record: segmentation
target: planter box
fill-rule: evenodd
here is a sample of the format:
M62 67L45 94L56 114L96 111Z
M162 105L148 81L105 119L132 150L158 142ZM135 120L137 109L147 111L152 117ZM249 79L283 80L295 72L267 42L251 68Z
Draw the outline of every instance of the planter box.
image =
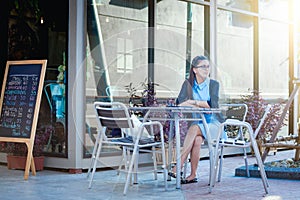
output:
M21 156L7 155L7 165L8 169L16 169L25 170L26 160L27 157L23 156ZM34 160L36 171L40 171L43 170L44 166L44 156L40 156L38 157L34 157Z
M296 180L300 180L300 168L296 168L278 167L270 167L265 165L264 169L265 167L266 174L268 178L285 179ZM261 177L257 166L255 165L249 165L249 169L250 177ZM241 166L241 167L235 169L235 176L247 177L246 176L246 168L245 166Z

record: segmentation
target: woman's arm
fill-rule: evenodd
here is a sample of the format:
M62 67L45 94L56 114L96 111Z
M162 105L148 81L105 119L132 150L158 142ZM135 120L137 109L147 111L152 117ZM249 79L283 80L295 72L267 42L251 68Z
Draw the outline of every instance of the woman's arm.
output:
M187 80L185 80L185 82L183 84L180 92L177 99L178 106L186 106L197 107L206 108L210 108L210 106L207 101L204 101L194 100L191 98L193 97L188 94L188 90L191 89L191 86Z
M210 96L211 100L210 100L209 104L211 108L218 108L219 106L219 82L215 81L216 80L211 80L210 85Z
M206 108L210 108L209 103L208 105L207 101L192 100L190 99L188 100L187 100L183 102L180 104L178 105L181 106L188 106L195 107Z
M176 104L179 105L183 103L192 97L189 97L188 90L189 87L191 87L188 81L189 80L185 80L183 84L182 85L181 89L176 101Z

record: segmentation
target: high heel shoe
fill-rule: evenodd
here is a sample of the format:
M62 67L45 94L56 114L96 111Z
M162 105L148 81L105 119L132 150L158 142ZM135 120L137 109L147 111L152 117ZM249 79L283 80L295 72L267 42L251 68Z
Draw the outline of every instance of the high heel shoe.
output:
M197 180L199 179L195 178L190 180L185 179L181 180L181 184L185 184L196 183L199 181Z
M174 178L176 178L177 177L175 172L171 171L170 172L169 170L168 175ZM183 172L180 173L182 177L183 173Z

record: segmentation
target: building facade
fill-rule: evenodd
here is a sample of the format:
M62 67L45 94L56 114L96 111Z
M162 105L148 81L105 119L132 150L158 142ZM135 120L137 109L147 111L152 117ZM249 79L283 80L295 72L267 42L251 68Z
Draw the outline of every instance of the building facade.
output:
M264 98L271 102L287 100L294 86L292 80L297 79L299 75L297 41L298 18L295 12L297 1L291 0L218 0L214 1L190 0L90 0L86 1L78 0L60 1L55 4L60 5L59 9L48 10L53 1L38 2L40 14L35 16L29 15L34 25L36 16L38 21L37 31L39 39L34 49L28 49L22 52L29 52L33 54L18 56L11 36L18 13L6 3L9 11L6 23L1 24L9 34L6 37L8 53L2 52L2 61L13 59L48 59L44 96L39 117L44 124L50 123L56 127L56 133L45 148L46 166L55 168L86 169L89 165L89 160L97 131L93 107L93 102L97 100L119 100L127 103L132 92L138 96L142 96L148 82L155 83L154 89L157 97L163 105L168 99L175 99L190 68L190 61L197 55L205 55L209 57L211 65L211 78L218 80L221 84L221 102L229 102L240 99L242 95L250 94L254 90L259 90ZM289 127L283 130L283 135L297 131L298 107L298 99L294 100L293 110L289 114ZM111 166L114 160L119 159L120 151L108 148L103 162L98 167ZM66 67L62 71L61 65ZM26 46L26 40L22 47ZM6 159L1 155L2 160Z

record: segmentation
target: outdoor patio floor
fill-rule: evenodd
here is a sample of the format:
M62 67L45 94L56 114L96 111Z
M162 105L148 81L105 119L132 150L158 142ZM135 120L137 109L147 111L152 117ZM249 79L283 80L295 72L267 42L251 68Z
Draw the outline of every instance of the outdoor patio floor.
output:
M100 200L128 199L135 200L142 199L153 200L158 199L163 200L168 199L181 200L185 199L190 200L199 199L214 200L223 199L264 200L292 200L300 199L300 182L296 180L276 179L268 179L270 187L268 196L266 195L260 178L254 178L238 177L234 176L235 172L235 168L242 166L244 163L242 156L225 157L223 172L222 181L216 184L211 194L208 191L208 178L209 160L201 160L199 163L198 174L198 183L183 185L181 189L175 189L175 178L168 182L168 191L164 191L163 178L162 174L158 174L158 181L153 180L153 174L147 173L139 175L139 184L130 186L127 195L123 197L123 191L125 180L125 174L118 176L114 170L100 170L95 173L94 181L91 189L88 189L88 184L87 173L77 174L71 174L64 172L52 170L45 170L37 172L36 176L30 175L28 180L23 180L24 171L18 170L8 170L5 165L0 165L0 200L16 200L20 199L25 200L83 200L87 199L91 200L95 199ZM268 156L266 162L288 158L293 158L295 153L294 149L287 151L279 151L276 155ZM249 164L255 164L255 157L249 156Z

